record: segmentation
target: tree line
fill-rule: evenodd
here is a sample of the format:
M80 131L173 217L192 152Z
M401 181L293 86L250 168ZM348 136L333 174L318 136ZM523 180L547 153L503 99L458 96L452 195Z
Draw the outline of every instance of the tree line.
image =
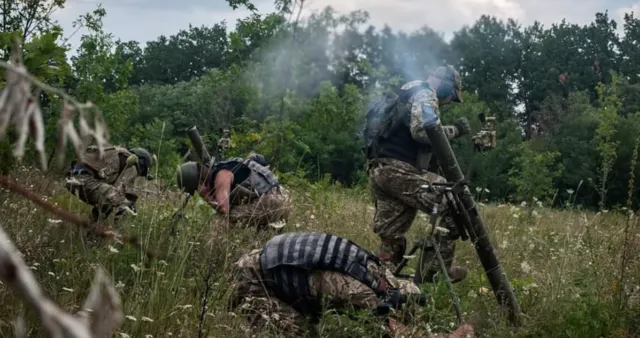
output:
M201 27L189 26L173 35L146 42L121 41L104 30L102 20L108 12L101 7L80 17L75 24L83 28L80 46L69 60L65 38L74 32L64 32L50 17L51 9L64 6L64 0L25 2L7 0L12 5L1 8L3 23L0 37L2 58L7 61L14 37L24 40L25 63L33 74L46 83L60 87L82 100L89 100L99 105L109 126L112 143L146 147L159 156L161 177L172 181L176 167L190 147L184 129L196 124L212 150L224 127L232 130L231 155L243 155L252 150L263 153L285 178L292 175L313 181L327 179L348 186L365 186L367 181L360 134L367 105L377 96L410 80L425 79L430 69L446 63L454 66L462 73L464 103L443 107L441 114L445 123L465 115L475 131L479 130L478 112L497 117L498 148L482 154L473 152L469 137L452 142L459 160L478 193L490 200L543 201L560 206L568 204L595 208L638 207L640 199L635 181L640 125L640 21L631 13L624 14L623 35L616 34L618 24L605 13L596 13L592 22L583 26L563 21L546 27L538 22L528 26L483 14L472 24L458 29L449 43L427 25L410 33L370 25L368 12L337 13L331 8L300 19L298 2L277 0L275 13L261 13L248 1L228 0L233 9L244 6L251 14L232 25L224 21ZM49 128L54 128L60 110L60 98L42 94L41 98ZM0 145L3 171L10 166L10 140ZM56 140L49 140L50 149Z

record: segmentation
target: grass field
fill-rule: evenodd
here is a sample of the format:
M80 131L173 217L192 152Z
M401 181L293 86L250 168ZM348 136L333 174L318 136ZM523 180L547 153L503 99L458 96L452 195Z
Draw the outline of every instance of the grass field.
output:
M96 265L103 266L111 276L120 294L127 317L119 335L123 337L199 337L277 336L277 333L253 332L244 326L240 317L226 309L225 297L230 287L230 264L242 254L258 246L275 234L275 230L259 233L249 229L229 228L202 200L191 201L184 219L177 224L178 236L168 236L171 217L180 204L180 196L175 192L162 190L147 182L141 182L141 197L136 218L130 218L117 227L123 232L138 236L150 248L168 254L164 260L149 261L133 248L112 242L95 243L73 228L38 209L27 201L6 191L0 191L0 221L49 295L66 309L75 313L86 297ZM533 202L525 206L482 204L480 208L524 313L524 326L517 332L510 331L502 318L481 266L470 243L458 242L457 262L470 268L469 278L455 286L466 318L474 324L479 337L637 337L640 332L640 260L640 233L637 220L623 210L599 213L585 212L576 209L552 210ZM351 190L319 183L315 184L296 184L292 187L296 208L284 229L288 231L322 230L344 236L377 252L378 240L370 227L373 215L373 205L366 190ZM444 283L422 286L431 302L411 317L410 326L417 330L447 331L451 329L456 317ZM41 193L51 202L80 215L89 215L89 208L65 191L58 181L46 178L25 168L12 174L22 184ZM363 315L356 317L326 315L317 328L324 337L376 336L379 332L373 318ZM12 321L19 316L26 317L30 336L38 336L38 326L32 313L4 285L0 284L0 337L13 337ZM426 218L418 217L410 233L413 240L425 226Z

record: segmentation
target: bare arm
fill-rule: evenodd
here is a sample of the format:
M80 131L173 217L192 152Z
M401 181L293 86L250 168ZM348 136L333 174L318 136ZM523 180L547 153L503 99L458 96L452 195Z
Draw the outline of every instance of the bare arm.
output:
M202 186L199 192L202 197L219 212L224 213L229 213L229 201L231 186L233 179L233 173L229 170L223 169L218 172L214 180L214 188L212 192L206 184Z

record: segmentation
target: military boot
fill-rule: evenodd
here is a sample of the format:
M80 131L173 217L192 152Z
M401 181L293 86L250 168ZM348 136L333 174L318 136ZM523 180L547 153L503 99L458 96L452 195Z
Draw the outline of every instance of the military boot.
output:
M378 256L385 267L392 271L394 271L396 267L402 260L406 250L406 238L402 237L397 239L382 239Z

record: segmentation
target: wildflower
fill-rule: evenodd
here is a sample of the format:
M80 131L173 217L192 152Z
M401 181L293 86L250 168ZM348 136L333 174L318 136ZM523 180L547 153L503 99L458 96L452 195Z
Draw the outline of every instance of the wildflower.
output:
M117 253L120 251L114 247L110 245L109 246L109 251L112 253Z
M142 317L141 320L147 322L153 322L154 320L148 317Z
M486 188L484 188L484 190L486 193L490 193L490 190Z
M521 268L524 273L528 274L530 273L532 269L528 262L524 261L521 264Z
M533 209L532 214L534 217L539 217L539 215L537 211L535 209L534 211Z
M527 206L527 202L526 201L522 201L520 205L522 207L526 207Z
M160 259L159 264L167 266L168 264L165 260L161 260Z
M501 244L500 243L500 248L503 249L504 249L508 246L508 242L507 240L503 240Z
M311 214L310 217L310 219L315 219L315 218L314 214Z
M134 317L130 315L126 315L125 318L132 321L136 321L138 320Z
M484 287L480 287L482 288L478 288L480 289L478 290L480 294L486 294L490 291L486 288Z
M300 223L296 223L295 226L296 228L300 228L301 227Z
M535 202L537 203L538 207L542 208L543 207L543 203L540 201Z
M132 269L136 272L139 272L140 270L140 269L137 265L133 264L130 265Z
M57 224L62 222L62 220L56 219L48 219L48 222L53 224Z
M475 190L477 191L475 192L479 192L478 193L482 191L482 188L478 187L477 186Z
M126 285L120 281L118 281L118 282L115 286L116 289L119 289L124 287Z
M146 337L144 338L153 338L153 335L148 334L144 336Z
M515 218L519 218L519 214L514 213L514 214L511 215Z
M269 223L269 227L270 226L276 229L280 229L284 227L287 224L283 221L277 221L279 222Z
M53 272L49 271L48 274L54 277L55 277L55 274Z
M74 290L70 288L62 287L62 290L72 293L74 292Z
M572 189L567 189L566 192L570 195L572 195L574 192L574 190Z
M125 338L130 338L130 336L128 334L124 333L119 333L120 337Z

